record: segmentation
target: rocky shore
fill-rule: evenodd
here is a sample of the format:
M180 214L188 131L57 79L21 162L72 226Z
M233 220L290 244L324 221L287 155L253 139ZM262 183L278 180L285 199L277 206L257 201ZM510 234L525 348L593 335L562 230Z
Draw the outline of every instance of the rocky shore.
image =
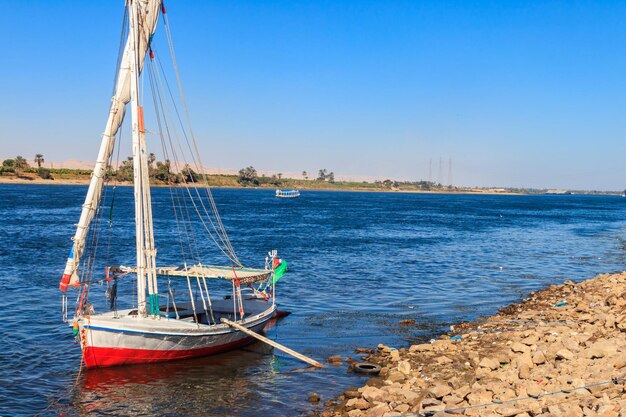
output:
M405 415L442 417L458 415L477 416L558 417L626 417L626 272L621 274L603 274L582 283L567 281L530 295L520 303L501 309L498 314L480 321L452 326L450 333L430 342L396 350L380 344L365 360L381 366L380 374L370 379L364 387L349 389L319 414L324 417L376 417Z

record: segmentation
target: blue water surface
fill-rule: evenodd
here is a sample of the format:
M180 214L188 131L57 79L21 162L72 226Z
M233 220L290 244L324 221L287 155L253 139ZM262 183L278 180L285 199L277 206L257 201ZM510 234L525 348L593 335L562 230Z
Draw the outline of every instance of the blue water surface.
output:
M355 357L355 347L372 347L380 342L397 347L432 337L453 323L488 315L530 292L567 279L579 281L600 273L624 270L626 235L626 197L573 195L561 196L456 195L303 191L301 199L276 199L273 190L218 189L213 192L233 244L244 264L261 267L267 251L274 248L290 263L289 273L278 283L279 308L293 313L268 331L268 336L298 351L320 360L335 354ZM364 378L347 372L346 366L333 366L313 372L291 357L257 344L239 351L198 359L165 364L84 371L77 377L81 350L74 344L70 329L61 319L59 283L86 190L85 186L0 185L0 288L3 322L0 328L0 415L32 415L49 407L43 415L121 415L215 416L303 415L317 407L307 402L308 392L320 392L323 403L349 386L363 384ZM132 264L134 257L132 188L107 189L106 210L102 218L98 254L112 262ZM172 199L168 188L152 189L159 264L171 264L180 258L180 243L169 203ZM214 253L201 225L196 223L198 244L208 263L224 262ZM93 286L90 298L99 310L105 304L104 286ZM120 302L132 302L132 281L120 285ZM104 278L104 267L99 262L94 268L94 279ZM415 326L399 326L401 319L415 319ZM115 194L113 213L109 212L111 195ZM114 227L108 233L109 215Z

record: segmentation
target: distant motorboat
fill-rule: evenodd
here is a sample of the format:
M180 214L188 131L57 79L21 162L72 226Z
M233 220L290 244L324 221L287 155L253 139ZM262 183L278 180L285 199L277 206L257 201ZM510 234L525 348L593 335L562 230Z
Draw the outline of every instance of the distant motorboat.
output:
M296 198L300 197L300 192L297 190L276 190L276 197L281 198Z

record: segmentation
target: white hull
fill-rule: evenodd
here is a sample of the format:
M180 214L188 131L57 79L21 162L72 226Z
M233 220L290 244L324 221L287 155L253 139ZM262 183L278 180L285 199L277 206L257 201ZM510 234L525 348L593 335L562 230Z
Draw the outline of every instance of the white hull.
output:
M163 317L157 318L147 317L143 318L133 314L133 310L118 311L118 319L112 312L81 318L78 323L85 364L87 368L116 366L121 365L158 362L198 357L233 349L247 344L252 340L249 336L224 324L196 324L192 317L178 319ZM259 312L260 302L253 300L243 307L251 307L251 315L245 315L243 321L237 320L238 323L256 332L261 332L274 314L275 306L263 302L265 309ZM216 316L226 317L226 314L216 311Z

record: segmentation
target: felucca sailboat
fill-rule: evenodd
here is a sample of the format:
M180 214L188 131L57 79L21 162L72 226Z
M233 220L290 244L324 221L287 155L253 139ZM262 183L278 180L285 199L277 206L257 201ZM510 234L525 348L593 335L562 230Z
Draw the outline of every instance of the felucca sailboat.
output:
M100 148L60 286L63 296L64 319L72 323L87 368L155 362L196 357L235 348L251 341L250 336L222 322L225 318L248 330L260 332L275 313L275 283L286 270L286 263L278 259L276 251L269 252L264 269L243 268L227 235L208 185L200 187L206 180L193 132L183 121L189 122L186 109L165 8L161 0L126 0L125 20L113 96ZM94 280L97 250L86 248L98 242L98 222L104 217L103 194L110 187L114 172L109 172L127 105L131 109L132 142L132 166L134 193L136 264L132 266L110 265L107 260L106 273L102 279ZM180 266L158 266L153 223L150 181L151 162L147 147L141 86L147 82L143 76L144 64L148 68L149 82L154 103L157 132L149 133L160 136L164 156L168 157L168 181L172 186L169 174L170 163L181 183L170 189L173 213L180 240ZM175 99L158 56L152 43L158 20L162 17L183 110L166 103ZM206 265L202 262L197 245L199 234L191 229L199 227L228 260L227 266ZM136 278L136 295L130 308L117 310L117 286L123 277ZM89 289L96 283L106 285L111 311L95 313L89 300ZM214 285L211 280L220 280L227 283L230 295L212 300L209 289ZM68 295L71 288L77 288L73 319L68 319ZM186 151L199 175L195 175L184 155ZM111 247L105 252L112 252L111 258L115 258L115 249ZM179 279L178 294L173 288ZM166 283L167 291L160 291Z

